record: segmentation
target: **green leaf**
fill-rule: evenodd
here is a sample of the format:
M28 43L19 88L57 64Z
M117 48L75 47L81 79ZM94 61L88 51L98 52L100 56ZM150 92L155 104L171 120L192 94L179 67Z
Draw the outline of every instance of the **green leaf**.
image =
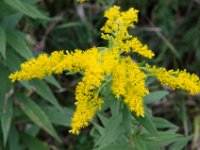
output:
M4 150L3 141L2 137L0 135L0 150ZM2 136L1 130L0 133ZM0 127L1 129L1 125Z
M22 149L19 144L19 137L18 132L14 126L10 128L12 129L11 130L9 136L9 150L21 150Z
M71 124L71 119L73 115L73 110L72 110L68 108L63 108L63 111L62 112L55 108L56 107L49 106L46 106L42 107L42 108L48 117L51 122L57 125L68 126L72 125Z
M53 105L58 109L62 111L62 109L59 104L57 100L48 86L44 81L36 79L33 80L29 82L36 88L36 92L42 97Z
M44 15L35 7L27 3L23 3L24 5L29 11L30 13L31 11L32 15L33 13L35 18L44 19L46 20L49 19L48 17Z
M151 119L151 116L147 113L146 112L144 117L137 117L134 113L134 118L148 131L153 135L157 135L158 133L158 132L156 128Z
M0 94L2 97L2 99L0 99L0 102L4 102L2 101L6 98L6 94L10 92L11 92L12 88L13 90L13 85L8 77L10 73L8 69L0 64L0 71L1 69L0 74ZM1 105L0 107L1 109Z
M98 116L103 126L106 126L108 124L109 120L108 118L99 113Z
M122 111L123 115L123 124L125 131L126 129L127 134L130 134L133 126L132 125L132 116L131 112L127 106L125 104Z
M177 130L178 127L172 123L165 119L157 117L152 117L151 119L154 124L156 127L157 128L176 128Z
M61 141L55 130L52 125L49 119L41 108L31 99L22 94L18 93L16 95L17 99L19 99L21 103L21 108L30 119L31 120L37 125L43 129L56 139L56 140L60 142Z
M12 117L13 112L12 99L8 98L10 99L5 99L4 102L4 106L3 110L1 114L1 125L3 133L4 145L6 145L7 140L10 129Z
M22 1L28 3L32 5L37 3L42 0L24 0Z
M72 76L76 74L76 72L66 72L65 75L68 76Z
M124 132L122 124L123 124L122 119L122 114L117 116L112 116L109 120L109 121L106 125L104 131L102 135L97 142L96 145L97 145L101 146L99 147L100 149L105 147L116 141L120 136Z
M111 144L103 148L94 149L97 150L132 150L130 148L130 144L128 143L119 143L115 142L117 143ZM139 149L142 150L144 149Z
M97 136L97 133L99 138L99 134L102 135L104 134L104 128L98 124L94 121L92 121L92 123L94 127L91 132L91 134L90 132L91 136ZM96 131L97 131L97 132L96 133Z
M19 81L25 88L29 90L33 89L33 85L32 87L30 83L29 82L29 81L21 80L23 81Z
M20 136L21 137L23 142L29 150L49 150L49 148L45 145L38 139L30 135L25 133L21 133Z
M45 76L45 81L46 81L51 84L60 89L62 88L59 82L52 76L47 76L46 78Z
M145 142L142 138L141 135L137 135L137 134L133 136L133 140L134 144L133 143L134 147L134 150L147 150L147 148Z
M105 104L103 104L108 106L104 106L102 107L107 107L111 109L112 116L118 116L120 112L120 108L121 104L120 106L121 103L119 99L118 101L112 93L110 93L110 89L108 89L109 87L107 86L105 87L104 87L103 91ZM107 102L109 103L106 103Z
M156 92L152 92L146 96L145 95L144 102L146 104L150 104L154 102L158 101L165 97L165 96L169 94L169 92L167 91L154 91Z
M19 0L4 0L5 3L14 9L20 12L33 18L37 18L46 19L48 18L42 14L33 6L27 3L23 2Z
M113 104L110 105L112 116L118 116L120 112L120 101L119 100L111 99L114 101L110 102L112 101L109 102Z
M6 58L6 34L4 29L0 24L0 52L3 57Z
M193 126L194 124L194 141L198 141L198 140L200 136L200 114L199 114L195 116L194 119Z
M18 56L17 56L15 52L14 52L10 49L8 47L6 54L6 58L8 59L5 60L5 64L9 69L9 70L13 72L20 69L20 65L22 62Z
M21 13L16 13L12 14L3 18L2 23L2 25L4 28L9 30L10 29L14 29L16 27L20 20L23 16L23 14Z
M192 138L194 136L186 136L188 137L179 138L174 144L170 146L169 150L182 150Z
M18 53L23 57L26 59L29 59L33 57L33 56L30 50L25 42L25 39L22 38L22 34L18 31L14 30L10 30L6 32L7 41L10 46Z
M35 137L38 133L39 135L40 130L40 129L41 128L34 124L31 124L25 131L26 133L30 135Z
M0 19L2 19L13 13L12 9L4 3L5 2L1 0L0 3Z
M70 23L65 23L58 26L55 28L58 29L69 28L79 26L83 26L84 24L80 22L68 22Z
M145 140L146 146L148 149L149 150L155 150L165 147L165 146L170 144L174 142L182 136L179 134L177 134L172 132L166 131L168 132L159 132L159 134L155 136L151 134L144 134L142 135L143 137L144 142Z

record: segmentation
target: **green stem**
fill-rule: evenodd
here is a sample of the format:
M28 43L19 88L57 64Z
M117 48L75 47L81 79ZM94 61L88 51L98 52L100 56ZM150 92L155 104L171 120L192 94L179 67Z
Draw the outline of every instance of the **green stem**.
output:
M133 138L131 133L130 136L130 146L131 150L134 150L134 143Z
M156 76L150 72L152 71L150 71L145 67L139 67L141 70L147 73L147 77L152 76Z
M109 80L105 80L107 81L101 85L98 89L98 95L102 89L111 81L111 78L107 79Z
M95 90L95 96L96 98L100 96L99 95L101 91L111 80L111 79L110 77L107 81L106 79L106 82L102 84L99 88Z

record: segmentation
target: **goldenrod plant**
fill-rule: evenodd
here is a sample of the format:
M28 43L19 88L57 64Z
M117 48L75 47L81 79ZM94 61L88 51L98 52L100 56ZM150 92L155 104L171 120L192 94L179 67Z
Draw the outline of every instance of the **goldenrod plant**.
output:
M51 149L68 150L147 150L170 149L168 150L195 149L199 147L199 95L199 77L188 72L193 72L199 75L200 56L199 52L199 17L200 9L197 1L159 1L155 2L136 0L132 1L116 0L76 0L72 1L40 0L0 0L0 7L0 141L0 150L24 150L28 149L47 150ZM51 51L55 49L69 49L67 50ZM141 19L138 23L138 13ZM139 9L128 9L132 7ZM105 10L105 17L102 16ZM149 43L147 45L141 43ZM121 5L112 7L114 5Z
M123 12L121 12L119 6L114 6L106 10L104 17L108 18L104 25L101 29L102 33L102 38L108 41L108 46L100 47L93 47L84 51L79 49L74 50L73 52L61 50L53 52L49 57L47 54L42 54L37 58L31 59L21 65L21 70L14 72L8 77L14 82L17 80L30 80L36 78L42 79L53 74L60 74L64 71L71 73L78 73L83 76L81 81L77 83L76 87L75 96L76 101L75 103L76 109L71 122L71 129L69 132L73 134L79 134L82 128L87 127L91 121L99 132L99 139L96 144L102 149L109 146L113 141L102 144L101 135L106 134L101 132L98 128L102 128L95 121L94 116L97 113L104 126L107 127L110 120L100 115L104 110L110 108L113 114L113 109L116 109L118 115L118 119L125 119L125 122L129 121L127 125L131 127L131 133L129 133L132 138L136 138L131 142L143 139L143 148L155 150L154 148L161 147L169 143L178 142L184 138L180 135L175 133L161 131L157 131L152 120L155 119L146 107L145 100L151 95L145 82L150 78L156 77L162 85L170 87L173 89L178 89L187 91L192 95L196 95L200 93L200 81L197 75L188 73L186 70L168 70L147 64L148 63L140 63L131 57L131 54L141 56L151 60L155 55L152 50L151 50L136 37L130 35L128 29L130 28L134 28L134 24L138 22L138 10L133 8ZM151 147L148 148L148 138L156 136L161 138L166 134L169 139ZM116 134L117 138L114 140L119 140L119 137L125 133L124 131L117 131L120 127L117 123L118 128L109 134ZM147 130L135 131L137 123L132 124L135 120ZM136 147L136 149L140 149L137 144L130 144L130 147ZM109 123L116 127L115 121ZM169 123L168 127L172 127L173 125ZM112 104L108 106L105 105L112 102ZM123 120L117 120L122 124ZM116 101L114 103L110 97ZM146 134L150 131L150 135ZM110 135L111 139L114 135ZM111 131L112 126L110 126Z

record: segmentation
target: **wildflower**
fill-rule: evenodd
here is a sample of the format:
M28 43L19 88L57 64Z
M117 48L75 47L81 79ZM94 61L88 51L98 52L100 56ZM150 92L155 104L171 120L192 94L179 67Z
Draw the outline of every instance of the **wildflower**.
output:
M150 67L148 64L147 67L151 73L155 75L157 78L163 85L171 87L173 89L180 89L185 90L191 94L192 95L199 94L200 92L200 80L198 76L194 74L190 74L184 70L183 71L177 70L176 71L172 70L167 71L165 68L160 68L154 67L156 66Z
M103 103L103 100L99 94L101 87L108 77L110 77L111 84L110 86L111 90L117 99L121 99L129 108L133 112L138 116L144 116L143 97L149 93L149 91L145 85L146 74L150 73L157 77L160 82L164 85L170 86L174 89L182 89L187 91L191 94L196 94L200 93L200 82L199 77L193 74L190 74L185 71L178 71L170 70L168 71L164 68L158 68L147 65L146 68L147 72L143 72L136 62L133 61L130 56L126 56L131 52L134 52L149 59L153 58L154 54L147 46L142 44L139 40L128 33L128 27L134 27L134 23L138 22L138 10L132 8L125 12L120 12L120 7L114 6L105 12L105 16L107 20L101 30L103 31L102 38L109 41L109 47L101 49L96 47L91 48L85 51L77 49L73 52L55 51L49 56L45 54L41 54L38 58L34 58L26 62L21 65L21 70L11 74L9 77L13 82L17 80L29 80L35 78L41 79L52 74L59 74L64 71L75 72L81 72L83 76L82 80L77 84L75 93L76 105L76 110L72 119L70 132L74 134L79 134L81 129L89 125L89 121L94 117L96 111L100 110Z

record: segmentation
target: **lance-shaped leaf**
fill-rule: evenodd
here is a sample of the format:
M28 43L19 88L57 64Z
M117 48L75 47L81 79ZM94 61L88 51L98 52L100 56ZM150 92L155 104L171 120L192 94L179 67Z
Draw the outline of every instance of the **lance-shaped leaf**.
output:
M1 114L1 125L3 133L4 145L6 145L7 140L10 129L12 117L13 111L12 100L10 97L9 99L5 99L4 103L4 107Z
M6 36L4 28L0 25L0 52L3 57L6 58Z
M37 125L43 129L56 139L56 140L60 142L61 141L58 135L52 125L49 119L42 109L31 99L22 94L18 93L16 93L16 96L19 101L20 99L21 104L21 108L24 112L29 118L32 121Z

